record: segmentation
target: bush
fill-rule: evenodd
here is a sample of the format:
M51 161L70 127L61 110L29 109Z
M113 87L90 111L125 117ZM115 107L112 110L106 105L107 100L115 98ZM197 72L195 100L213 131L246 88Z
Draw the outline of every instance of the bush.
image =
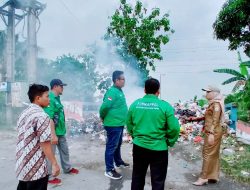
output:
M236 103L236 104L238 108L238 119L246 122L250 122L250 80L249 78L243 90L237 93L228 95L225 99L225 104L232 103Z
M237 104L240 100L243 93L243 91L240 91L240 92L228 95L225 99L224 103L227 104L232 103L236 103Z
M238 115L239 119L246 122L250 122L250 80L249 78L244 88L242 95L238 104Z

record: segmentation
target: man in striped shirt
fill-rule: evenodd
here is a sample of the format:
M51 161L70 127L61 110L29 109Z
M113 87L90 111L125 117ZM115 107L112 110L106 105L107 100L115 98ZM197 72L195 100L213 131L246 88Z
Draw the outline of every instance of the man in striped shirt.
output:
M58 165L55 157L52 151L51 144L51 136L50 119L48 115L46 114L42 108L49 105L49 99L48 95L49 87L37 84L34 84L29 87L28 95L31 103L28 108L23 111L20 116L17 123L17 128L18 136L16 150L16 174L19 181L18 185L17 190L47 190L48 178L48 172L46 160L46 157L51 161L52 165L53 175L56 176L60 174L60 169Z

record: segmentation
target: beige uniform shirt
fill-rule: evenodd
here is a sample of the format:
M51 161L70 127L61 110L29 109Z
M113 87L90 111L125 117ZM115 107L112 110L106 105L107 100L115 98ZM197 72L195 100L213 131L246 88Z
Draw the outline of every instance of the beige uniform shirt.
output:
M222 129L220 121L222 110L220 104L221 103L215 102L211 104L210 104L205 113L205 132L209 132L214 133L223 131L222 130Z

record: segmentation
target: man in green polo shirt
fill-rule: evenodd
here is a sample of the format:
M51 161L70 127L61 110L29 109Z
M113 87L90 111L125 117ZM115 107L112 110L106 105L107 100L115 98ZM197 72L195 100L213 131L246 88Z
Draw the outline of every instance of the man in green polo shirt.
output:
M168 147L174 145L179 136L180 126L178 121L175 117L173 107L168 103L158 98L160 86L160 84L158 80L152 78L145 81L145 91L146 95L142 98L135 101L130 107L128 112L127 127L129 133L133 139L133 168L131 190L144 190L145 178L148 166L150 166L152 189L163 190L167 173L168 161Z
M51 122L51 133L52 139L51 141L54 153L55 153L56 145L57 147L60 155L61 165L64 172L64 173L73 174L77 174L80 172L76 169L71 167L71 165L69 159L69 151L67 141L65 135L66 135L66 131L65 118L63 106L60 99L60 95L62 95L64 87L67 84L63 83L60 79L53 79L50 83L51 88L51 92L49 94L50 102L49 106L44 109L46 113L50 116ZM56 185L62 184L61 183L61 179L55 178L54 178L50 175L49 182L49 184ZM49 173L50 174L51 174L51 166L49 162Z
M126 122L127 112L128 110L125 97L122 88L124 87L125 81L124 73L121 71L114 71L112 77L114 85L106 92L103 99L103 103L100 108L99 113L100 113L100 117L103 121L104 127L107 133L107 138L105 154L105 161L106 167L105 176L106 176L112 179L121 179L122 175L117 172L114 167L114 161L117 167L127 167L130 165L124 162L121 157L121 148L123 133L123 129Z

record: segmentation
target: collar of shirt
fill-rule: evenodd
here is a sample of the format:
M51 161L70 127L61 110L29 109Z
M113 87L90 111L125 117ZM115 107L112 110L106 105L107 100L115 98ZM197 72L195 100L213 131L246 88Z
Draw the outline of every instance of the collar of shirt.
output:
M32 103L31 102L30 107L33 107L35 109L43 110L41 106L37 105L37 104Z
M118 87L114 84L113 87L121 91L122 91L122 89Z
M157 96L153 94L147 94L142 98L149 98L158 99L158 96Z
M52 98L55 98L60 100L60 96L56 96L54 92L52 91L51 90L50 95Z

